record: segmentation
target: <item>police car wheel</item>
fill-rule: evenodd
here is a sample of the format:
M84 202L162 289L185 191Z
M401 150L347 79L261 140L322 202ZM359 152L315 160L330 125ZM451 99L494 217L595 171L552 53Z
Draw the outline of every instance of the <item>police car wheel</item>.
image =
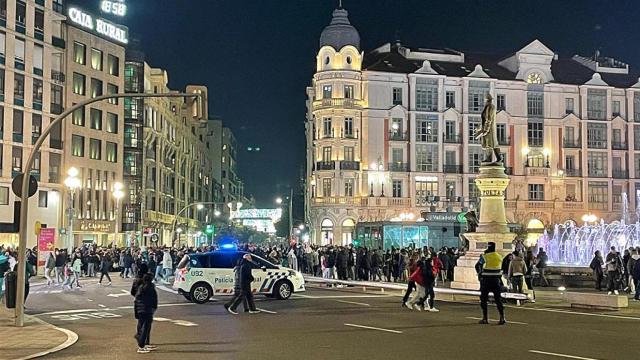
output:
M203 304L207 302L212 295L211 287L205 283L197 283L192 287L189 295L192 301L198 304Z
M292 292L292 285L288 281L282 280L275 285L274 290L274 294L278 299L283 300L287 299L291 296Z

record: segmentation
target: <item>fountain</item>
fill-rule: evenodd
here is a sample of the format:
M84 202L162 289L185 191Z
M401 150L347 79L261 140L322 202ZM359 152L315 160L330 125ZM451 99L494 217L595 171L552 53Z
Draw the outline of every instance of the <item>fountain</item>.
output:
M638 220L632 225L629 220L628 198L626 193L622 193L622 208L623 212L621 220L607 223L603 220L592 222L586 222L581 226L576 225L572 220L562 224L555 224L551 237L546 232L539 238L537 247L545 249L549 258L549 264L553 266L576 267L588 267L596 250L600 251L604 257L608 254L611 246L615 246L617 250L622 251L631 247L640 246L640 224ZM640 220L640 200L636 211L636 218Z

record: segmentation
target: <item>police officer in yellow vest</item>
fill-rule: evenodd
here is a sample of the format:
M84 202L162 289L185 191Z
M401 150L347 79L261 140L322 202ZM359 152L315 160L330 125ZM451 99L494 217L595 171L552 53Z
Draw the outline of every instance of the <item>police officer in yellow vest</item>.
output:
M480 258L475 268L479 270L480 286L480 298L483 317L479 324L488 324L488 303L489 293L493 293L494 298L500 317L499 324L502 325L506 323L504 315L504 309L501 296L502 281L501 280L501 267L503 258L500 254L496 252L496 244L489 241L487 250Z

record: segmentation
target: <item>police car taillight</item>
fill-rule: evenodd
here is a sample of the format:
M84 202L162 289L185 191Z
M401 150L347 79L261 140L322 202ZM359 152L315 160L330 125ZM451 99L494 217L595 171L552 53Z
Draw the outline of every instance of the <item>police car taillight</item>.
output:
M183 269L179 269L176 274L176 280L179 281L185 281L185 274L187 273L188 269L186 268L181 268Z

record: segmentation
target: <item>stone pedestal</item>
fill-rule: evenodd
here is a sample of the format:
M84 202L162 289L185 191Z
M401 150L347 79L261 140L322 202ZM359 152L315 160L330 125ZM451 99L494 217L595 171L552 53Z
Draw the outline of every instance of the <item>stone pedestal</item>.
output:
M506 219L504 200L504 191L508 185L510 180L505 173L503 164L482 164L479 175L475 181L480 193L480 210L479 223L476 232L463 234L468 243L468 250L464 257L459 258L454 273L454 280L451 285L452 288L479 290L479 284L475 266L479 258L487 247L489 241L496 243L496 251L503 255L503 256L512 251L512 242L515 238L516 234L509 232Z

